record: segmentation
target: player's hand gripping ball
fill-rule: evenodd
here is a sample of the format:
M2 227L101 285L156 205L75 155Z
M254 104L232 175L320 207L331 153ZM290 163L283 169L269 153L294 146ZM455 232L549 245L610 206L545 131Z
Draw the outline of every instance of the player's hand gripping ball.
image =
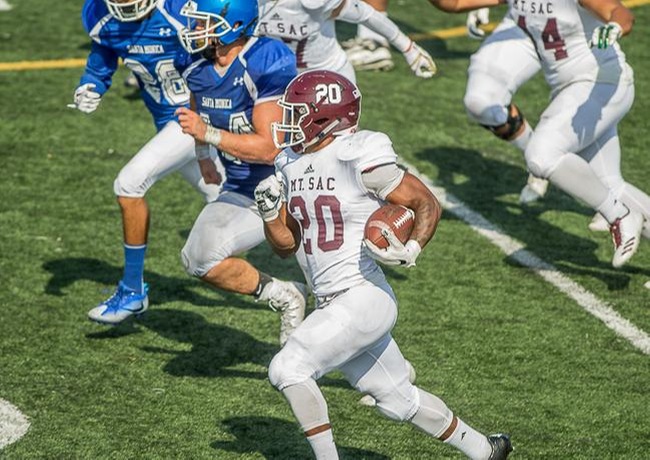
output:
M399 265L405 267L413 267L417 258L421 251L420 243L410 238L415 222L415 216L413 211L402 206L389 204L380 208L371 215L366 224L364 235L364 245L370 257L385 265Z
M402 244L405 244L409 239L413 230L415 220L413 211L403 206L392 204L388 204L381 207L371 214L366 224L364 234L364 239L380 249L387 249L390 243L386 237L388 232L392 232Z

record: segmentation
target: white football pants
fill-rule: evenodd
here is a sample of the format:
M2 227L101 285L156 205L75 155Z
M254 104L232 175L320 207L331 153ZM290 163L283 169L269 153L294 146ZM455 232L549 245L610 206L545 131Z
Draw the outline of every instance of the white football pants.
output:
M229 257L240 254L253 248L265 241L263 222L259 214L254 200L238 193L227 191L220 194L216 201L206 204L196 220L184 247L181 253L182 260L188 274L201 278L220 262Z
M171 121L146 144L139 151L122 169L114 182L114 191L117 196L140 198L144 196L152 185L172 172L179 171L186 180L198 191L203 195L207 203L217 198L221 189L220 185L206 184L202 177L194 151L194 137L183 133L180 126L176 121ZM215 150L211 149L211 155L220 173L225 179L225 172Z
M372 395L377 401L378 409L388 417L398 420L410 420L419 408L419 396L416 387L410 383L408 365L390 333L397 319L397 304L393 293L388 283L374 284L368 282L350 289L332 299L310 314L294 332L280 352L274 357L269 367L269 377L272 384L280 390L292 385L300 384L309 379L317 379L335 369L341 370L350 384L360 391Z
M505 17L496 29L482 44L477 52L472 55L468 72L468 79L464 101L465 107L470 118L482 125L491 126L498 126L504 124L507 120L507 107L511 102L514 95L520 87L542 68L534 46L531 40L516 24L511 18Z

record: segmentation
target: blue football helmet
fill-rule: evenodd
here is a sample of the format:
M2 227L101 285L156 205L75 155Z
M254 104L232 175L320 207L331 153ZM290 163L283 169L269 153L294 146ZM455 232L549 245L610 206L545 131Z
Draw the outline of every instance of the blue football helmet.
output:
M179 31L179 38L184 48L191 53L199 52L212 45L223 46L231 44L241 37L249 37L253 35L257 25L258 17L258 0L191 0L186 3L181 11L182 15L188 18L187 26Z

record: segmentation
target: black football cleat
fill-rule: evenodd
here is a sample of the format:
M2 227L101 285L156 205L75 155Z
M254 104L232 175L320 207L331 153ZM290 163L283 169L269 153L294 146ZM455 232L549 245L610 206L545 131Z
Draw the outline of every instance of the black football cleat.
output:
M508 455L513 451L513 448L509 436L505 434L495 434L487 437L489 443L491 447L492 451L489 457L489 460L503 460L507 459Z

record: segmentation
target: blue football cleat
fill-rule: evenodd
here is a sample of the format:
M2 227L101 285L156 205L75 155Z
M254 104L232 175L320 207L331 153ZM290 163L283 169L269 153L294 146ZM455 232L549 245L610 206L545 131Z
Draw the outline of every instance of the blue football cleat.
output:
M143 288L143 293L140 294L128 288L121 280L114 294L107 300L88 312L88 318L93 321L104 324L117 325L130 316L142 314L148 308L148 284L144 283Z

